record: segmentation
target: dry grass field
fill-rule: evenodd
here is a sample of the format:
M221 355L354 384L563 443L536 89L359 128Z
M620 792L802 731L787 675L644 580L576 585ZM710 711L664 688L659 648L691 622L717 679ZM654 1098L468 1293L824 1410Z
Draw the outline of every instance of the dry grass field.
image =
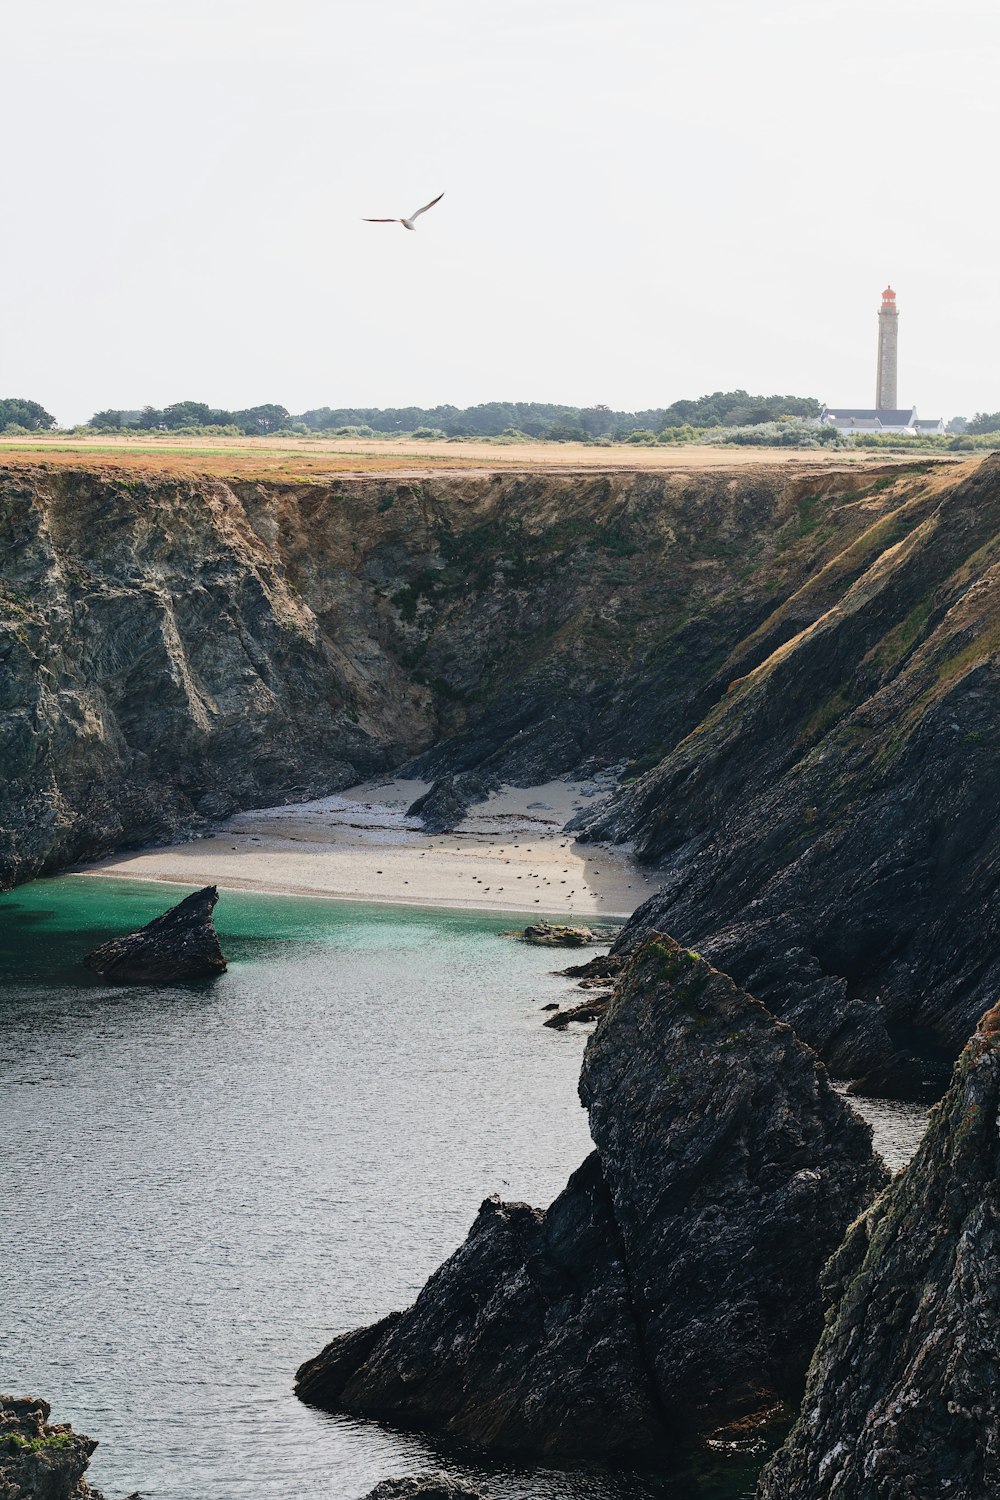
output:
M835 469L864 464L910 463L931 455L762 448L706 446L652 448L626 444L604 447L568 443L498 444L473 440L459 442L399 440L197 437L134 438L99 435L92 437L46 435L0 438L0 461L126 469L131 472L212 474L303 482L322 481L338 473L394 472L404 476L436 471L559 471L566 472L711 470L782 464ZM949 462L948 456L934 454L935 460Z

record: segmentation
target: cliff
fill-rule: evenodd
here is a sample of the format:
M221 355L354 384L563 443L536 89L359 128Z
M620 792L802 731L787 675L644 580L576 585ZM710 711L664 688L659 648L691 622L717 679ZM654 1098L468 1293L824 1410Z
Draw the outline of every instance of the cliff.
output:
M829 1307L825 1331L812 1363L798 1424L761 1479L759 1500L933 1500L987 1500L1000 1494L1000 1411L997 1382L998 1336L1000 1321L1000 1009L990 1010L958 1061L950 1089L933 1114L927 1134L910 1164L852 1229L823 1276Z
M872 1154L870 1131L833 1090L820 1064L786 1027L696 955L657 935L633 957L587 1050L580 1084L596 1148L548 1210L485 1201L467 1240L428 1282L412 1308L340 1337L298 1371L297 1394L309 1403L445 1432L449 1437L502 1451L568 1457L663 1458L680 1435L706 1431L724 1421L771 1412L783 1398L797 1393L821 1323L818 1272L853 1217L886 1178Z
M596 759L651 765L697 724L725 688L724 665L741 644L753 659L798 625L797 594L807 579L900 507L897 493L925 487L922 470L847 470L822 465L666 474L435 474L405 482L376 475L289 481L151 474L119 468L6 463L0 469L0 727L5 773L0 791L0 885L125 845L175 836L234 809L326 793L427 750L422 772L436 778L475 769L526 785ZM927 504L916 494L899 525L915 525Z
M725 662L729 688L656 767L587 819L589 836L635 841L638 853L662 873L663 889L633 916L618 944L624 954L650 930L664 927L698 948L792 1025L838 1072L855 1076L887 1061L897 1044L899 1026L924 1029L954 1056L1000 988L1000 758L1000 458L970 470L936 473L915 486L897 488L898 506L812 574Z
M654 928L676 932L792 1024L837 1072L855 1077L883 1067L915 1034L955 1056L1000 983L1000 808L998 656L1000 652L1000 458L975 464L839 469L829 464L665 473L359 475L291 482L11 464L0 470L0 738L6 771L0 791L0 885L123 845L180 836L231 810L328 792L406 760L438 784L425 809L437 828L502 779L528 785L568 771L619 765L626 785L583 818L585 836L633 842L664 883L621 936L622 954Z

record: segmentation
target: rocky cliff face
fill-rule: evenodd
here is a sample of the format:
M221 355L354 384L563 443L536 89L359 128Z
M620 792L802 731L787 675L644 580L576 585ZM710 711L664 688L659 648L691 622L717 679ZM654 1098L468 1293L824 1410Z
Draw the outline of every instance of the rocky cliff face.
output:
M725 663L742 642L751 663L800 626L804 582L900 506L895 492L925 485L921 474L758 467L741 473L653 475L439 475L403 483L375 475L298 483L143 476L123 470L6 464L0 470L0 885L126 844L174 835L233 809L329 792L435 745L422 768L432 778L472 769L528 784L596 758L652 763L696 725L725 688ZM915 526L930 502L915 495L898 526Z
M625 952L652 928L666 928L696 946L783 1017L840 1072L857 1076L890 1057L900 1023L926 1029L955 1054L1000 988L1000 756L1000 460L992 459L969 472L937 474L897 493L898 505L803 582L728 658L729 689L659 765L588 820L590 835L635 840L640 855L663 870L663 889L636 914L620 939Z
M657 475L436 475L403 483L374 475L298 484L8 466L0 470L0 691L0 885L127 843L172 836L235 808L325 792L415 755L420 773L440 782L427 811L443 827L499 778L526 784L590 764L626 763L626 787L588 822L588 836L631 841L663 874L663 889L625 931L623 951L654 927L678 933L794 1025L837 1071L856 1077L886 1063L915 1027L954 1056L1000 984L997 901L1000 878L1000 692L1000 459L972 465L890 469L771 468Z
M871 1152L870 1131L833 1091L820 1064L789 1030L704 961L667 938L655 937L634 956L587 1050L580 1086L597 1148L548 1210L486 1201L465 1243L428 1283L411 1309L336 1339L298 1372L297 1394L314 1405L377 1416L504 1451L649 1459L667 1452L676 1434L703 1431L739 1415L772 1410L781 1397L796 1393L821 1324L818 1271L851 1219L886 1178Z
M911 1163L852 1229L823 1276L829 1307L826 1328L813 1360L798 1424L761 1479L759 1500L877 1500L987 1500L1000 1494L1000 1407L997 1378L1000 1297L1000 1009L990 1010L959 1060L949 1092L933 1114L926 1137Z

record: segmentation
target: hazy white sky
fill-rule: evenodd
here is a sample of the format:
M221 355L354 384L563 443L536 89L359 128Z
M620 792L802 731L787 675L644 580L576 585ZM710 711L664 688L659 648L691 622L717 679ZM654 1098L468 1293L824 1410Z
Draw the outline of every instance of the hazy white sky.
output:
M0 122L6 157L0 261L0 394L37 398L67 424L103 407L197 399L232 408L274 399L295 411L321 405L547 400L638 408L727 387L813 394L833 404L872 404L878 295L890 279L900 304L900 399L929 417L1000 408L997 154L1000 119L1000 5L988 0L343 0L0 0ZM410 234L398 226L361 224L361 215L406 213L444 189L446 197Z

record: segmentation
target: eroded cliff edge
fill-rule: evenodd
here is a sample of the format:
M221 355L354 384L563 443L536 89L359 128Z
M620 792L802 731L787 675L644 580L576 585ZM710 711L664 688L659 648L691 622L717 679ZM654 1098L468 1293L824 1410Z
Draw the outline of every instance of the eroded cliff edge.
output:
M816 616L819 601L800 592L812 576L849 580L893 539L914 529L936 504L927 464L910 469L761 466L742 471L663 474L436 475L406 481L374 475L286 483L147 475L125 468L7 463L0 470L0 740L5 772L0 794L0 885L118 847L172 835L233 809L326 793L429 749L423 770L433 776L474 768L528 785L593 760L652 765L688 734L725 692L735 654L747 671Z
M728 659L729 688L656 767L589 819L591 836L630 840L663 878L662 890L633 916L618 946L625 953L651 928L666 928L697 947L785 1019L840 1073L855 1076L884 1062L899 1044L901 1030L921 1029L954 1057L1000 987L1000 461L994 458L969 471L931 475L923 488L897 490L898 507L819 569ZM754 662L753 641L769 645Z

